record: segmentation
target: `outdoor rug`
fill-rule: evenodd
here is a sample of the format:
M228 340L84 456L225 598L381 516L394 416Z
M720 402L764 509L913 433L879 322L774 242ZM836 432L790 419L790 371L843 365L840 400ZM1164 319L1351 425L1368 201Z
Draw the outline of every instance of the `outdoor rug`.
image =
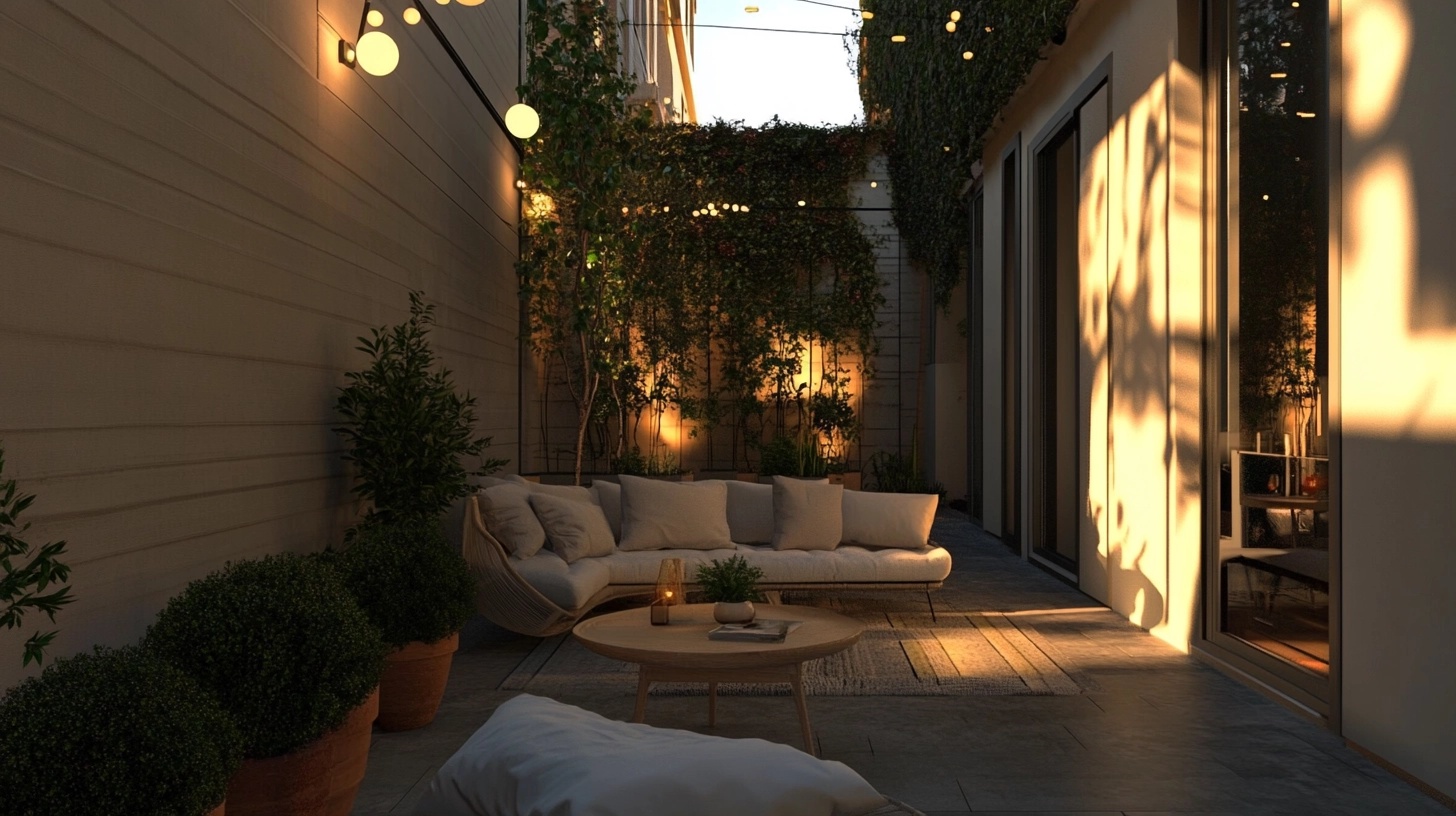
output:
M1095 684L1082 672L1067 668L1052 645L1023 618L988 611L972 612L938 611L933 620L923 599L918 604L881 593L832 597L812 594L784 593L783 602L817 606L861 620L867 627L861 639L847 651L804 664L805 694L823 696L873 696L1072 695L1095 689ZM545 696L597 692L613 688L634 695L637 683L637 665L596 655L567 634L544 639L501 684L501 690L520 690ZM788 684L726 684L719 685L719 694L788 695ZM652 695L706 695L706 683L654 683Z

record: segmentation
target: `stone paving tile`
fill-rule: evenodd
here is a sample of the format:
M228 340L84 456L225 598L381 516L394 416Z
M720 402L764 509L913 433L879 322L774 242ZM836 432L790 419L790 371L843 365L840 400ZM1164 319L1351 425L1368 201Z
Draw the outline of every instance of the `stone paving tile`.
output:
M821 755L852 767L883 792L933 815L966 813L1077 816L1181 814L1185 816L1333 815L1451 816L1446 809L1344 745L1340 738L1149 635L1065 584L1019 559L960 515L940 515L933 536L953 553L956 572L934 599L937 612L1020 611L1015 621L1039 634L1063 669L1096 685L1085 694L1064 696L945 697L810 697L809 706ZM496 691L498 685L538 642L476 621L463 634L445 700L435 723L414 732L375 735L368 770L353 812L358 816L411 813L437 768L514 692ZM733 737L755 737L799 746L799 727L789 697L720 697L718 727L707 728L704 697L653 697L646 716L649 724ZM614 719L629 719L634 699L617 691L585 691L561 699Z

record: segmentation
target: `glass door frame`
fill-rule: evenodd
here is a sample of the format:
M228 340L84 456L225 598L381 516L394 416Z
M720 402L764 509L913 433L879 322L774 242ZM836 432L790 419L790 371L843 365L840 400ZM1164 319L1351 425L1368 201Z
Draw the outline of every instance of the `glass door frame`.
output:
M1203 0L1204 38L1205 153L1204 172L1205 240L1203 450L1203 563L1201 618L1193 646L1196 654L1220 667L1253 680L1293 706L1325 720L1335 731L1339 729L1341 574L1339 383L1339 257L1331 242L1328 261L1328 376L1325 383L1329 402L1329 621L1330 653L1328 678L1319 678L1221 630L1220 563L1221 521L1225 458L1232 465L1231 425L1237 391L1229 380L1233 359L1230 331L1238 303L1230 282L1238 261L1238 154L1230 148L1237 142L1238 117L1230 115L1237 98L1236 44L1229 35L1237 30L1238 0ZM1340 166L1338 101L1341 93L1339 41L1333 34L1340 0L1331 0L1324 33L1328 40L1328 211L1329 235L1339 235Z

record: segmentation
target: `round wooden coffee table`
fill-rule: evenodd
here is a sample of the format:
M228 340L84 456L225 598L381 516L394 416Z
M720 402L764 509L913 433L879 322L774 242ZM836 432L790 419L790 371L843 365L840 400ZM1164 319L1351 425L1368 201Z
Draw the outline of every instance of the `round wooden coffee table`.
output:
M717 625L712 616L712 604L692 604L671 607L671 624L654 626L649 621L649 608L641 607L589 618L578 623L572 632L588 649L607 657L639 664L639 683L633 722L643 723L649 688L653 682L707 682L709 686L709 726L716 724L716 690L719 682L788 683L792 689L807 752L815 753L802 681L802 663L840 652L857 642L865 628L861 622L830 611L805 606L757 605L757 619L798 621L802 623L781 644L710 640L706 633Z

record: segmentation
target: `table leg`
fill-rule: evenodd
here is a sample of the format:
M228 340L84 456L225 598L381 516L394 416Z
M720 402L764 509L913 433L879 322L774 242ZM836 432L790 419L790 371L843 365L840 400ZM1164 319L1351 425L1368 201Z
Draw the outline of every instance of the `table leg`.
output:
M709 682L708 687L709 696L708 705L708 726L713 727L716 723L716 714L717 692L718 682Z
M802 680L802 665L795 665L789 680L798 712L806 752L813 756L817 756L812 734Z
M651 681L649 678L647 668L644 666L639 669L639 681L638 690L632 722L637 723L643 723L645 718L645 710Z

